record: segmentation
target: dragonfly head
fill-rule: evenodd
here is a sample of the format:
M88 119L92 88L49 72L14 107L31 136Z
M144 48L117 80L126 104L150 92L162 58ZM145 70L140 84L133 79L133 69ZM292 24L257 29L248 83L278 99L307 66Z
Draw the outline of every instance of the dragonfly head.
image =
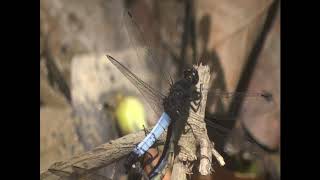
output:
M198 71L194 68L189 68L185 70L184 71L184 77L187 81L191 82L191 84L195 85L197 84L199 80Z

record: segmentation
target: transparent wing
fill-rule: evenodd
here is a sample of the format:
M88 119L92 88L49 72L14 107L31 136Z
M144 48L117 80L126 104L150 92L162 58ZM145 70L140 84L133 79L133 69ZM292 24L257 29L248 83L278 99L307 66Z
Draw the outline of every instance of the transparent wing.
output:
M155 67L154 71L158 71L157 73L161 76L161 80L165 80L165 84L169 85L173 83L172 78L169 73L168 71L164 70L164 66L163 65L164 61L160 61L158 57L157 50L156 48L152 48L156 46L155 43L148 43L151 41L147 41L146 35L149 32L145 32L143 28L141 28L133 16L129 11L125 10L124 10L123 14L122 12L124 26L128 36L130 43L135 50L139 59L141 59L145 58L150 65L154 67Z
M223 125L220 123L215 122L211 119L205 119L208 131L211 132L216 135L220 137L217 137L225 143L223 144L231 144L234 146L241 146L236 148L243 150L248 150L252 153L257 155L261 153L271 152L275 152L277 150L273 150L255 140L253 136L242 123L238 129L232 129ZM229 150L227 146L225 147L220 147L225 150L224 151L228 153ZM231 135L235 133L239 134L237 135L239 136L232 137ZM233 138L237 137L236 138L238 139L231 139ZM227 143L225 142L230 141Z
M89 180L95 179L93 180L111 180L112 178L106 176L109 176L109 174L106 174L100 171L100 169L91 170L80 167L72 166L73 172L72 174L63 171L55 170L48 170L52 173L45 177L40 178L44 180L55 179L61 180L70 179Z
M242 103L236 116L229 111L224 114L213 114L206 113L205 122L208 128L208 133L218 136L222 143L223 144L228 141L232 144L238 145L237 149L248 149L248 147L252 147L249 149L254 149L253 153L254 152L273 151L266 147L257 143L253 137L250 132L251 124L255 122L250 122L250 119L257 121L262 117L266 117L266 115L270 114L274 111L275 107L274 101L272 99L269 94L263 93L258 94L238 93L234 93L227 97L228 98L234 96L233 98L243 98ZM232 130L236 123L236 120L238 120L242 126L242 136L233 136L239 139L231 139L232 143L230 140ZM196 114L190 112L190 116L194 119L199 120L204 118Z
M89 173L78 178L81 180L111 180L111 179L103 175L97 174L99 173L95 173L91 172L93 173Z
M231 129L227 128L219 123L216 123L212 120L206 119L208 133L211 134L210 139L214 140L216 148L220 151L229 155L223 157L230 163L227 163L227 167L234 168L242 162L234 162L242 159L246 161L258 162L262 167L264 172L270 174L272 177L272 179L278 179L279 174L276 168L277 167L276 162L271 157L279 153L279 149L271 149L255 140L252 135L246 127L242 124L238 127Z
M160 117L163 112L164 112L162 102L165 96L160 92L156 90L146 83L139 78L127 68L118 61L109 55L107 55L107 57L113 65L115 65L120 72L137 88L146 100L151 107L154 112Z
M242 116L251 111L254 110L254 113L261 115L272 112L276 107L272 98L272 95L262 91L258 93L248 92L235 92L231 93L217 92L209 92L208 95L207 100L206 117L212 117L212 119L217 119L225 121L235 121L240 115ZM215 109L215 110L209 109L211 108L207 106L216 106L223 105L217 103L212 105L212 100L210 103L210 98L215 100L219 99L222 101L229 100L229 109L225 108L223 111ZM197 120L200 119L204 119L193 113L189 115ZM213 95L216 97L209 96L209 94Z
M217 98L227 98L225 99L231 98L240 99L238 98L243 98L248 100L248 98L259 98L263 97L264 98L268 101L270 101L272 97L273 96L269 93L264 91L258 92L225 92L220 91L216 90L218 91L210 91L208 94Z
M217 90L211 90L208 92L207 103L207 111L210 113L214 113L223 114L229 117L230 118L234 118L239 112L239 111L242 106L245 111L248 104L252 104L257 106L260 104L265 104L272 101L272 95L269 93L265 91L254 92L250 91L244 92L225 92ZM268 110L265 108L259 108L262 110ZM228 105L230 106L225 106Z

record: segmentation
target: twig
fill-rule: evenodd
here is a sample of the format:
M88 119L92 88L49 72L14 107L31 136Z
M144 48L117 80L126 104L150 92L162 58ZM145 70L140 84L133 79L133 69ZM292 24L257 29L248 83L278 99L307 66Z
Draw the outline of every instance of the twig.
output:
M75 156L68 160L60 162L57 162L50 166L48 170L41 173L40 175L40 179L45 179L53 174L60 177L68 177L81 176L81 174L85 173L87 174L109 165L119 160L131 152L135 145L137 144L145 138L145 134L143 130L139 131L140 132L130 134L125 136L101 145L89 151L79 155ZM166 132L161 135L161 136L157 144L165 143ZM79 169L82 169L80 173ZM151 130L152 128L147 129Z
M211 174L212 170L212 155L219 161L220 165L224 165L224 161L222 156L214 149L213 144L209 139L207 132L206 125L204 120L205 114L205 110L208 90L212 82L210 78L210 71L208 66L204 66L201 64L198 66L193 66L198 70L199 76L199 81L196 88L200 89L201 84L202 86L202 98L199 110L194 113L193 110L190 110L190 114L185 127L185 134L182 134L178 142L178 146L179 152L175 159L172 173L172 177L176 179L186 179L186 174L192 174L192 169L194 164L197 159L197 149L199 148L200 156L201 154L200 160L199 171L201 175L207 175Z

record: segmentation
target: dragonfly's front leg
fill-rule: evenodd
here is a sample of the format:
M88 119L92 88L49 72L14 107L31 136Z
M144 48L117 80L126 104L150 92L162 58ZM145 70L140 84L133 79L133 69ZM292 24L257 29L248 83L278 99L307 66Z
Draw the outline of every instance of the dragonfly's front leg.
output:
M143 124L143 129L146 137L149 133L151 132L147 130Z

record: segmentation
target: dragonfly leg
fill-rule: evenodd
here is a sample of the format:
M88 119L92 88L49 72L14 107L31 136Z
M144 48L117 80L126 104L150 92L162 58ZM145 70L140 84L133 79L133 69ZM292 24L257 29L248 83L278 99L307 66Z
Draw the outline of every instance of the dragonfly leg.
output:
M151 132L147 130L143 124L143 129L145 133L145 137L146 136Z

